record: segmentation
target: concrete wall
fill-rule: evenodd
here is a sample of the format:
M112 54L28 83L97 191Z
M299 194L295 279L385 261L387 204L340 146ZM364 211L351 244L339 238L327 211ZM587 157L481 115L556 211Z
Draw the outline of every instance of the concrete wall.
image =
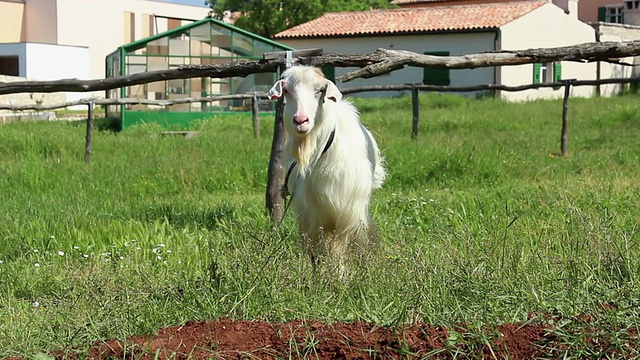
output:
M313 48L322 48L325 53L338 53L355 54L372 52L379 48L383 48L391 50L408 50L419 53L443 51L449 51L451 55L461 55L492 50L494 46L495 32L480 32L474 33L393 36L321 39L275 39L280 42L298 49ZM408 83L421 83L423 78L423 70L419 68L408 67L389 74L369 79L359 79L346 83L338 82L338 86L342 88L375 85L394 85ZM477 69L450 70L451 85L461 86L493 83L493 68L481 68ZM386 97L398 95L398 92L387 92L356 93L352 96L374 97ZM336 77L356 69L354 68L336 68Z
M16 1L0 0L0 14L2 14L2 18L0 21L0 43L15 43L24 41L24 3L20 1Z
M599 23L594 25L596 29L600 34L600 41L625 41L640 40L640 26L627 25L621 24L613 24ZM613 78L640 77L640 70L636 67L627 66L604 62L601 62L595 65L600 67L600 79ZM610 85L602 85L600 88L601 95L608 96L616 94L620 92L623 86L621 85L612 84ZM640 64L640 57L629 57L621 59L621 61L630 64Z
M25 0L25 7L25 42L56 44L58 43L58 34L57 36L58 21L57 0Z
M502 27L501 36L501 45L503 50L518 50L530 48L541 48L566 46L595 41L595 32L592 27L578 20L575 14L566 14L561 8L549 3ZM503 66L500 70L501 83L510 86L530 84L533 82L533 64L515 66ZM562 79L596 79L596 64L590 63L562 62ZM536 98L553 98L563 96L564 89L555 90L546 88L542 89L508 93L504 92L503 97L509 100L521 101ZM586 87L572 87L572 96L592 96L594 88Z
M0 104L25 105L38 105L36 104L47 105L66 102L66 94L62 93L20 93L16 94L0 95ZM22 77L13 77L0 75L0 82L7 82L5 83L30 80ZM8 110L0 110L0 119L4 118L5 115L12 112Z

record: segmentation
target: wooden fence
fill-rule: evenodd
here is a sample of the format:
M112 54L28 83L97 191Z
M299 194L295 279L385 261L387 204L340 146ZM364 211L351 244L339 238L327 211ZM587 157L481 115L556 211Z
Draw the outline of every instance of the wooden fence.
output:
M640 55L640 41L622 42L596 42L562 47L509 51L505 50L457 56L429 56L408 51L379 49L373 53L363 54L324 54L318 49L265 53L262 60L248 61L235 61L223 64L187 65L174 69L153 71L105 79L89 80L68 79L53 81L33 81L0 83L0 95L25 92L83 92L105 90L165 80L205 77L222 78L278 71L294 64L321 66L330 65L340 67L358 67L359 69L338 77L339 81L347 82L357 78L369 78L392 72L408 66L425 68L436 67L455 69L469 69L483 67L506 66L557 61L606 62L628 65L620 60L626 57ZM489 90L518 91L535 88L565 86L561 150L566 155L566 140L569 86L593 85L636 82L629 79L609 79L605 80L579 81L567 80L560 83L526 85L518 87L509 87L498 85L481 85L473 87L433 87L409 84L387 89L380 87L345 89L344 94L366 91L399 90L411 90L413 101L413 137L417 136L419 116L418 91L470 91ZM266 195L266 206L275 224L284 216L280 189L284 181L282 172L283 160L284 133L282 116L284 107L282 97L277 102ZM87 122L86 149L85 158L90 162L93 121L93 108L96 104L105 105L105 101L116 101L140 104L152 104L151 100L129 99L98 100L85 100L89 110ZM254 98L254 110L258 94L246 94L239 98ZM177 103L166 101L158 105ZM6 106L2 107L17 110L17 107ZM180 99L187 102L193 99Z
M379 85L347 88L340 90L344 95L368 92L393 91L410 91L412 99L412 130L411 135L414 139L418 137L420 116L420 110L418 97L419 91L432 92L462 92L485 91L505 91L514 92L532 89L551 88L557 89L564 86L563 108L560 149L560 154L564 156L568 153L567 137L568 125L568 105L571 86L593 86L609 84L640 84L640 79L634 78L613 78L615 79L591 80L581 80L571 79L558 82L532 84L517 86L509 86L493 84L488 84L472 86L440 86L416 84L386 85ZM86 123L85 160L90 163L91 158L93 123L94 119L93 112L95 106L140 104L147 105L168 106L178 104L236 99L245 99L251 101L253 135L256 139L260 139L260 127L258 103L259 99L267 99L266 93L256 92L253 93L230 95L188 98L173 100L155 100L131 98L104 99L94 98L83 99L75 101L45 105L22 105L0 104L0 110L8 110L17 111L34 110L39 111L66 108L71 106L86 105L88 109Z

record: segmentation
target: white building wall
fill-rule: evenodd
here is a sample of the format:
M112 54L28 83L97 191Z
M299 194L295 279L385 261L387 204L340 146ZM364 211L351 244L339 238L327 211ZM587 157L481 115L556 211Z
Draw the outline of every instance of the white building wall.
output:
M531 48L546 48L573 45L595 41L595 33L592 27L578 20L575 14L566 14L561 8L549 3L502 27L501 32L501 50L519 50ZM511 86L533 84L533 64L513 66L502 66L500 70L501 84ZM562 62L562 79L571 79L592 80L596 78L596 63ZM509 100L518 101L540 98L554 98L563 96L564 89L554 90L550 88L523 91L517 92L503 92L503 97ZM582 86L580 87L572 87L571 96L591 96L594 92L594 87Z
M87 47L66 46L31 43L26 43L26 55L27 59L26 70L26 77L33 80L85 79L89 78L89 51ZM76 93L68 92L66 95L66 101L73 101L93 96L89 93Z
M380 47L391 50L407 50L419 53L445 51L449 51L451 56L471 53L489 51L494 49L495 32L479 32L477 33L461 33L418 35L366 37L342 38L307 39L274 39L295 49L322 48L325 54L332 53L358 54L373 52ZM423 68L405 67L405 69L395 71L389 74L367 79L358 79L345 83L338 82L338 87L343 88L376 85L395 85L409 83L421 83L423 78ZM494 83L494 73L493 68L479 68L474 69L450 70L451 85L460 86ZM352 96L387 97L398 95L398 92L372 92L356 94ZM357 68L340 68L336 67L336 77L356 69Z
M57 2L58 44L67 45L84 46L89 48L90 58L90 78L105 78L105 57L120 46L126 43L125 36L124 13L130 12L135 14L135 28L136 40L141 38L143 21L142 14L152 14L162 17L188 19L196 21L204 18L208 15L210 8L203 6L190 6L157 1L141 0L47 0Z

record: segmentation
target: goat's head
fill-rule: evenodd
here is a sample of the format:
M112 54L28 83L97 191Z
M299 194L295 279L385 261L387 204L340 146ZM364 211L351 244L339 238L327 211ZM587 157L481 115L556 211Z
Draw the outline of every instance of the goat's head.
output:
M342 95L334 83L327 79L318 68L307 66L295 66L286 70L282 75L281 79L276 82L268 93L269 99L276 99L283 96L285 97L284 122L286 128L291 132L297 135L302 136L306 135L317 125L316 121L320 121L325 101L327 100L335 102L339 101Z

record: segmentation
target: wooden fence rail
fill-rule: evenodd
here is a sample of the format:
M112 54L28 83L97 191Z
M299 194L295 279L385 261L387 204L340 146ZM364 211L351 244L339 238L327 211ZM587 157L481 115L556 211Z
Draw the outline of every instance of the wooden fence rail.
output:
M568 154L568 105L571 86L596 86L610 84L640 84L640 78L612 78L597 80L583 80L569 79L557 82L531 84L516 86L511 86L492 84L487 84L471 86L440 86L416 84L379 85L356 87L341 89L342 94L349 94L380 91L410 91L412 99L412 139L417 139L419 130L420 113L418 91L455 92L492 91L503 91L514 92L535 89L564 87L563 107L560 148L560 153L563 157ZM93 111L95 106L141 104L163 106L196 102L205 102L236 99L251 99L252 121L253 132L255 138L260 138L260 129L258 103L259 99L267 99L266 93L260 92L252 92L254 93L189 98L170 100L155 100L132 98L118 98L112 99L90 98L69 102L44 105L35 104L25 105L0 104L0 110L10 110L17 111L34 110L38 111L58 109L73 106L88 105L87 126L85 141L85 159L88 163L91 161L93 132Z
M159 70L104 79L88 80L69 79L53 81L33 81L0 83L0 95L27 92L47 93L64 91L71 92L85 92L105 90L166 80L205 77L217 78L244 77L250 74L272 72L292 64L302 64L318 66L353 67L360 68L336 78L341 81L347 82L357 78L371 78L410 66L423 68L436 67L455 69L468 69L484 67L506 66L557 61L606 62L628 65L619 59L640 55L640 41L621 42L597 42L561 47L509 51L505 50L455 56L432 56L401 50L379 49L369 54L322 54L314 50L292 51L265 54L262 60L244 61L233 61L225 64L187 65L175 69ZM366 91L411 90L414 100L413 138L417 137L419 107L415 106L418 91L477 91L488 90L519 91L536 88L565 86L564 119L568 110L568 96L570 86L594 85L635 82L628 79L609 79L605 80L586 80L546 84L535 84L512 87L491 84L472 87L438 87L408 84L401 88L376 87L344 89L345 94ZM282 199L278 196L282 180L276 175L280 172L282 151L278 151L284 141L282 130L282 111L276 111L271 159L269 166L269 176L266 205L273 221L279 221L278 216L274 216L274 210L281 208ZM87 143L91 138L88 127L92 128L92 105L103 105L97 99L85 104L89 107ZM152 100L133 99L131 104L152 104ZM566 139L566 120L563 120L563 132L562 139ZM282 100L278 100L278 110L282 105ZM566 154L566 141L562 148ZM167 102L156 105L171 105ZM11 105L9 110L18 110ZM90 145L87 152L90 160ZM130 100L120 99L121 103ZM259 96L250 96L255 100ZM192 99L181 99L185 102Z
M438 67L453 69L465 69L485 67L519 65L539 62L566 61L588 62L601 61L628 65L617 59L640 55L640 41L629 41L625 42L594 42L562 47L533 49L511 51L505 50L455 56L431 56L403 50L395 50L379 49L369 54L328 54L318 55L311 50L292 51L294 64L305 64L317 66L356 67L361 68L338 77L339 81L346 82L359 78L369 78L392 72L408 66L425 68ZM70 92L85 92L105 90L166 80L205 77L217 78L236 77L244 77L251 74L273 72L285 65L287 60L280 56L269 56L265 55L262 60L242 61L233 61L222 64L196 65L183 65L176 69L157 70L103 79L88 80L68 79L52 81L28 81L0 83L0 95L13 93L34 92L44 93L65 91Z

